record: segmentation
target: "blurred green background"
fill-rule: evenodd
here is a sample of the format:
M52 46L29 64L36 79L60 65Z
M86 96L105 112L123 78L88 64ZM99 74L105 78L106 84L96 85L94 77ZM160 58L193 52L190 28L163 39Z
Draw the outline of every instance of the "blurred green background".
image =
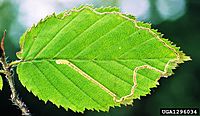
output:
M58 108L50 102L46 104L24 88L18 80L18 78L15 73L16 86L20 97L27 105L34 116L55 116L74 115L97 116L130 116L134 115L155 116L159 115L159 108L188 107L188 108L195 107L200 108L200 69L200 0L53 0L0 0L0 35L3 35L3 31L7 29L6 46L6 53L8 57L7 60L12 61L17 59L15 53L20 50L18 42L20 37L25 31L26 29L31 27L33 23L37 23L40 19L45 17L45 16L54 12L58 12L78 6L82 4L92 4L96 7L107 6L117 6L121 8L122 12L134 15L141 21L152 23L154 28L158 29L163 33L165 38L170 38L177 46L181 46L181 49L188 55L190 55L193 60L180 65L175 71L174 69L175 74L167 79L161 77L159 88L153 88L150 95L141 98L141 100L135 100L133 106L130 106L118 108L111 108L109 112L86 111L84 114L75 113L71 111L65 111L62 107ZM0 91L0 115L5 114L8 116L18 116L22 113L9 101L10 95L9 87L4 77L4 82L3 91Z

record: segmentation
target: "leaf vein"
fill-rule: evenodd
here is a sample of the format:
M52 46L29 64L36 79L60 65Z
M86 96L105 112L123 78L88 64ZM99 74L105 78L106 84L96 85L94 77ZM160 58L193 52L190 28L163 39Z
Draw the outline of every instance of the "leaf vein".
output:
M103 35L102 35L94 41L87 46L75 55L73 58L77 58L80 54L84 52L84 50L85 50L94 44L98 41L99 41L104 37L112 32L118 28L116 27L118 27L124 24L126 21L124 21L115 26L105 34Z
M142 30L138 30L136 31L135 31L132 33L126 38L114 44L108 48L106 49L109 49L119 43L124 41L132 36L138 32ZM99 56L98 54L95 58L92 59L95 59L104 53L106 52L104 51L100 53L99 52Z
M138 72L136 73L145 77L151 81L154 82L156 81ZM120 63L122 62L116 61L117 63L126 67L127 69L132 70L132 69L128 67L124 64Z
M114 98L118 97L117 96L116 94L111 91L103 85L96 80L86 73L81 69L69 61L67 60L56 60L56 63L59 64L65 64L69 66L71 68L76 71L84 77L93 83L97 85L102 89L108 93L108 94Z
M79 107L77 106L64 95L52 82L47 78L46 77L44 73L43 74L42 70L39 70L41 69L37 67L39 66L36 66L32 61L32 63L36 68L37 70L38 68L38 70L43 76L47 81L47 83L48 81L50 85L59 93L60 93L61 97L62 96L72 104L77 108Z
M144 44L156 38L154 37L153 37L149 39L135 46L134 46L130 49L119 56L119 58L124 56L126 54L130 52L130 51L140 47Z
M94 99L82 89L69 78L64 78L67 79L71 82L74 84L72 85L74 85L87 96L98 105L99 105L103 108L106 107L101 104L95 99ZM55 65L48 61L49 65L50 64L64 76L66 77L66 76L62 71L57 68L56 67Z
M38 38L36 37L32 39L34 40L33 41L28 49L28 51L24 53L26 53L24 57L25 60L29 54L30 50L32 49L33 45L34 44L36 39ZM37 35L38 36L46 25L46 23L45 23ZM25 35L25 37L26 37L26 36ZM27 39L28 39L28 38L27 37Z
M72 18L70 21L63 25L53 37L44 47L43 46L41 50L39 50L39 51L34 57L33 59L37 58L48 46L58 35L61 31L62 33L62 30L66 27L72 22L75 20L73 19L75 19L82 13L79 13L79 14Z
M74 38L72 38L74 39L65 45L67 46L65 46L59 50L59 52L52 57L55 58L57 56L66 48L74 41L79 37L84 34L92 27L99 22L103 20L102 19L106 16L104 14L104 16L100 18L97 20L92 24L85 30L79 34Z
M101 68L112 75L116 77L122 81L128 84L129 85L133 86L134 83L131 83L121 78L115 74L103 67L96 62L93 61L93 63L94 63ZM146 91L142 89L137 87L136 90L137 88L140 92L141 91L145 92Z

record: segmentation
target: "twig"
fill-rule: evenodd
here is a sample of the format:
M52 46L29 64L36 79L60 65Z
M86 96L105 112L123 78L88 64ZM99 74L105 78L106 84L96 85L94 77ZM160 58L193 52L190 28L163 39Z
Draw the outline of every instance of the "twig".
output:
M1 54L1 59L0 63L2 64L3 70L1 70L6 76L6 80L7 78L11 91L11 101L12 101L14 105L18 106L18 108L22 111L22 115L27 116L31 116L31 114L28 109L25 103L21 101L21 98L20 100L17 94L17 90L16 92L15 86L14 79L11 72L11 68L9 64L7 64L6 59L4 47L4 40L6 35L6 31L5 31L1 41L1 45L0 48L2 53Z

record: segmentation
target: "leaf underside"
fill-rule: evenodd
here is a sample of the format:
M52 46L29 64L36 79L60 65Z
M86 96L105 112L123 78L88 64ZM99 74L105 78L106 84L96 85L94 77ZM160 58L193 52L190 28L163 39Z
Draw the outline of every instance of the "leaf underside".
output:
M132 16L120 13L119 9L110 7L95 9L89 6L84 6L79 8L73 9L62 13L58 15L53 14L40 21L36 26L34 26L23 35L20 40L21 51L17 53L18 58L21 59L21 63L17 67L17 72L22 83L26 88L45 102L50 101L59 107L60 106L64 107L66 110L70 108L72 111L82 112L86 109L91 110L109 111L109 107L120 106L120 104L128 105L132 104L133 99L137 99L150 93L150 88L156 87L158 84L158 80L163 76L167 77L172 74L172 69L176 69L177 64L191 59L182 52L170 42L166 39L162 38L161 34L155 30L151 29L150 24L139 22Z

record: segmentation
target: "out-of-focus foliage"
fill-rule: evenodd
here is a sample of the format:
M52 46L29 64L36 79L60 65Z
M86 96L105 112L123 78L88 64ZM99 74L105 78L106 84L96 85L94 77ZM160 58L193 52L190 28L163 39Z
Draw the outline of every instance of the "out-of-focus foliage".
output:
M9 32L10 28L11 30L12 24L16 21L17 15L17 6L16 6L9 1L11 0L0 0L0 32L3 33L3 31L7 30ZM13 50L17 49L14 46L13 42L11 40L10 32L9 34L8 32L7 39L5 40L6 42L6 46L7 50L6 48L7 53L12 57L15 57L16 58L13 51ZM13 54L9 54L10 52ZM8 50L9 49L11 50Z
M8 31L11 25L13 21L14 22L16 18L16 14L17 16L16 12L12 12L15 11L15 8L12 3L11 4L9 0L3 0L3 1L1 0L0 3L0 30L1 32L5 30L6 28Z
M3 84L2 80L2 76L0 74L0 90L2 90Z
M155 28L157 28L163 33L165 38L170 38L174 43L178 43L178 46L182 46L182 50L192 57L192 62L188 62L179 68L175 70L175 75L172 75L169 79L160 79L160 85L157 89L152 89L151 96L144 97L140 98L143 100L136 100L134 106L125 107L121 108L111 109L109 113L85 111L87 112L83 115L89 116L103 116L120 116L122 115L127 116L138 115L159 116L159 108L164 107L200 107L200 95L199 91L200 85L200 79L199 75L200 69L200 56L199 52L200 46L199 47L200 39L200 27L199 29L200 21L199 13L200 9L200 0L185 0L185 6L183 14L177 18L172 20L165 17L165 21L161 16L160 12L156 5L159 0L151 0L150 4L150 8L149 12L145 18L139 18L147 21L148 22L153 22ZM15 54L16 51L19 51L19 45L17 44L21 35L25 30L24 25L26 22L18 20L20 16L25 16L27 15L18 13L19 4L16 4L22 2L15 2L8 0L0 0L0 30L1 36L6 28L8 35L6 41L6 48L7 56L11 56L7 59L16 59ZM58 108L49 102L45 103L40 101L31 94L21 85L16 78L16 85L19 92L20 96L26 103L31 111L35 115L81 115L83 114L76 114L71 111L66 112L63 108L58 109ZM10 96L9 89L5 80L4 85L0 95L0 111L2 114L5 113L10 116L16 116L20 115L20 111L16 109L8 99ZM119 1L111 3L102 3L96 0L84 0L84 3L93 4L96 6L107 5L118 6L120 7L122 3ZM66 8L60 9L60 11L68 8L69 4L65 4L66 0L63 2L59 3ZM130 2L126 8L133 9L129 6L134 6L133 4L137 2ZM25 7L35 7L32 9L41 9L36 6L32 5ZM30 16L34 17L36 12L32 11ZM58 3L56 7L60 7ZM131 1L138 1L136 0L128 0ZM145 1L143 0L137 0L140 1ZM168 1L173 1L171 0L165 0ZM44 3L43 7L46 5ZM16 34L11 34L14 32ZM172 3L168 4L171 5Z

